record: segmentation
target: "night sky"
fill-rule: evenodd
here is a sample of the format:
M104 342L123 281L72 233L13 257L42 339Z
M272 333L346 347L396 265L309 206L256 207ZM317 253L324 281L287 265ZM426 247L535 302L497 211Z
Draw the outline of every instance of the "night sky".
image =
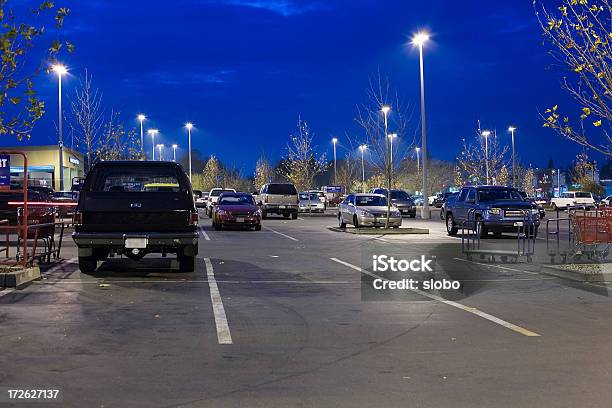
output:
M510 138L505 130L509 124L517 125L517 149L524 165L544 166L552 155L557 165L568 164L580 148L543 128L537 113L558 102L569 108L567 96L559 89L560 72L546 52L530 1L381 1L201 0L57 1L71 9L63 34L76 45L76 52L61 57L72 73L64 79L66 99L70 98L85 68L93 74L95 84L103 91L105 107L121 111L126 123L137 128L136 114L144 112L150 119L145 126L160 129L160 143L187 145L184 123L191 120L197 128L193 134L194 147L205 155L215 154L225 163L251 174L258 156L265 154L272 162L283 156L288 136L295 128L298 115L307 120L315 132L317 149L332 154L331 137L349 132L357 139L363 138L354 121L357 104L363 102L370 77L380 71L397 90L401 99L413 110L410 133L419 131L419 75L417 50L406 44L413 33L422 28L429 29L433 38L424 51L429 144L432 157L453 160L460 149L460 138L473 136L479 118L484 128L498 129L498 135ZM37 124L30 144L52 144L57 139L54 123L57 113L56 78L43 73L36 81L41 96L49 103L46 117Z

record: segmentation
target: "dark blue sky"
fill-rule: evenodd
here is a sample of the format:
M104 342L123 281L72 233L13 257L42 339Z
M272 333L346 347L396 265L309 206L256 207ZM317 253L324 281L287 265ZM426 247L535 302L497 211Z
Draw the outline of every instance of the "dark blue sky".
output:
M104 94L105 106L121 111L126 122L137 127L136 114L143 111L150 119L146 126L161 129L161 143L187 145L183 122L192 120L198 128L193 134L194 147L204 154L216 154L224 163L237 166L250 174L259 155L263 153L274 161L284 154L286 141L300 114L315 130L318 149L331 155L331 136L349 131L356 139L362 138L354 121L356 104L364 101L369 78L379 70L414 110L411 131L419 130L419 86L418 53L405 43L418 28L428 28L433 36L425 51L425 67L429 144L432 157L451 160L459 153L461 137L472 137L479 118L485 128L497 128L501 136L510 123L517 125L517 150L525 165L544 166L551 155L559 165L568 163L580 148L542 128L537 112L558 101L568 101L558 85L561 73L549 67L552 62L541 43L542 39L530 1L374 1L208 0L140 1L66 0L72 13L66 21L65 36L77 46L74 54L63 56L72 73L64 81L68 98L86 67ZM50 144L56 139L53 121L57 114L55 78L43 74L37 81L39 91L48 103L48 113L33 132L33 144Z

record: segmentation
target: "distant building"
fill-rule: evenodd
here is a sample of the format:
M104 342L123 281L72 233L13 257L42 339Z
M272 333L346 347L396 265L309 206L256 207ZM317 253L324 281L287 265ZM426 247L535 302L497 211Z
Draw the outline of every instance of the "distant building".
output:
M8 147L1 147L0 151L19 151L25 153L27 158L29 185L41 185L53 187L55 190L59 190L60 185L59 180L59 154L57 145L49 146L30 146ZM70 190L74 177L84 177L84 158L83 154L70 148L64 147L63 152L63 164L64 190ZM22 155L11 155L11 179L18 180L23 179L24 165Z

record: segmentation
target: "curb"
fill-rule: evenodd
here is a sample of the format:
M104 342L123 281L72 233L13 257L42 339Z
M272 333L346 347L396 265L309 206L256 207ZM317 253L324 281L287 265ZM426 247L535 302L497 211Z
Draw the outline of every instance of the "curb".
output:
M41 278L40 268L37 265L36 267L24 268L16 268L7 272L0 272L0 287L17 288L30 282Z
M400 235L423 234L429 234L429 229L425 228L405 228L389 229L385 230L384 228L362 228L358 229L354 228L350 228L342 229L338 227L328 227L329 230L335 232L341 232L359 235Z
M579 282L590 282L595 283L612 282L612 273L608 272L594 273L582 272L571 270L564 269L546 265L542 265L542 273L553 276Z

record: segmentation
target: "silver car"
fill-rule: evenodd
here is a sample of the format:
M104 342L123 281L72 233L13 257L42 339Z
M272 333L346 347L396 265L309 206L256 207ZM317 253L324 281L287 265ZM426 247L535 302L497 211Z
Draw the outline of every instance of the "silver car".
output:
M325 204L321 200L316 192L303 192L299 194L299 201L298 212L318 212L323 213L325 210Z
M338 213L338 220L340 228L345 228L347 224L351 224L357 228L364 227L385 227L387 211L387 200L385 196L380 194L349 194L339 206ZM400 228L402 221L402 216L398 209L392 206L390 211L389 226L395 228Z

